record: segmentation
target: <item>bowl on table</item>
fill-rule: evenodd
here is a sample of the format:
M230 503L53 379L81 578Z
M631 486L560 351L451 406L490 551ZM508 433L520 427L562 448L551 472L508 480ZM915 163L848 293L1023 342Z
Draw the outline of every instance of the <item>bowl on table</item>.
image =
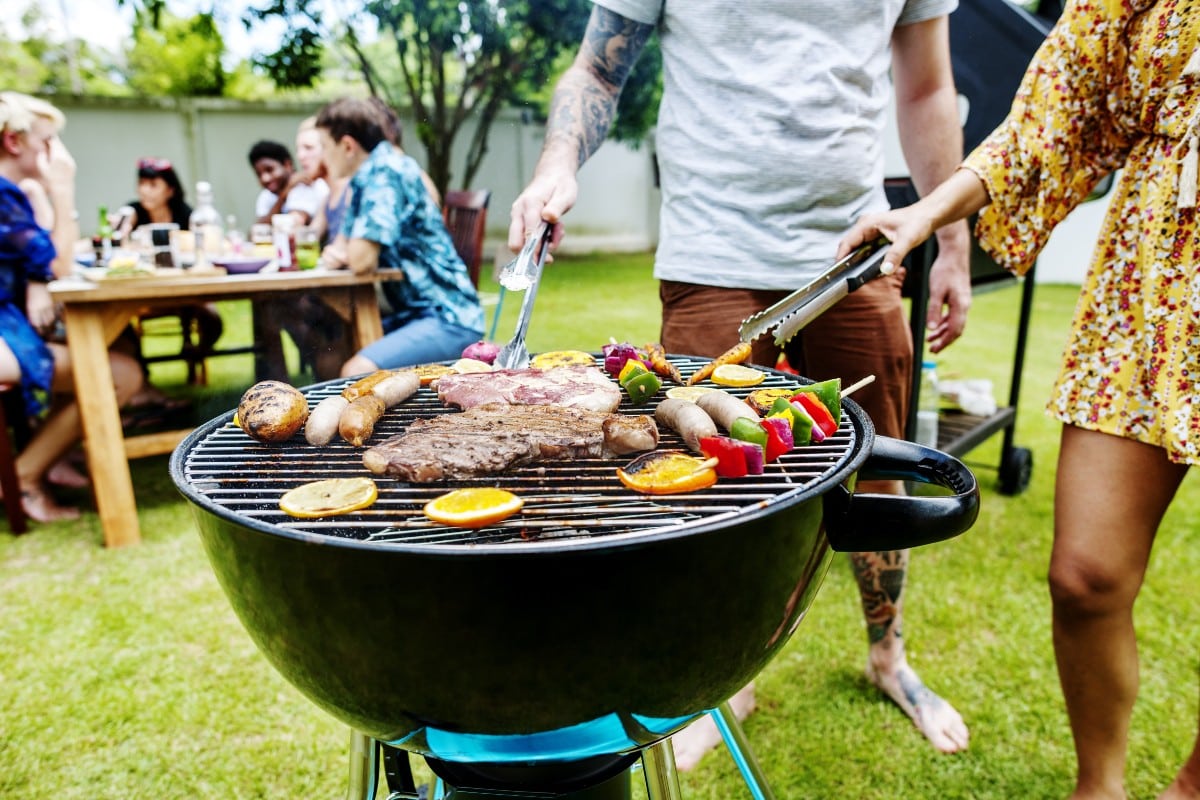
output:
M213 259L214 266L222 267L230 274L250 274L260 272L270 263L272 259L252 256L231 256L217 259Z

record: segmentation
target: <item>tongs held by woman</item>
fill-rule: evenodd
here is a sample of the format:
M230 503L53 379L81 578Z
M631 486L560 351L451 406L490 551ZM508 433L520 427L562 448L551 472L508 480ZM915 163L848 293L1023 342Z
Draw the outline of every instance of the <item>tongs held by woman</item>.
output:
M499 352L495 361L496 366L503 369L522 369L529 365L529 355L525 345L525 339L545 260L548 254L549 244L553 226L544 221L534 234L529 238L517 257L503 268L498 281L508 290L525 292L514 336Z

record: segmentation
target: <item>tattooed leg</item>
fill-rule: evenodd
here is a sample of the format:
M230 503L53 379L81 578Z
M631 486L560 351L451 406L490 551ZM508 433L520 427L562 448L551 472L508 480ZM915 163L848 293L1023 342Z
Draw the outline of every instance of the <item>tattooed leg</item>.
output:
M940 751L950 753L965 749L968 744L969 732L960 715L950 704L927 688L907 662L901 630L903 593L909 555L908 550L852 553L850 558L859 590L868 633L869 647L866 677L905 712L931 744Z

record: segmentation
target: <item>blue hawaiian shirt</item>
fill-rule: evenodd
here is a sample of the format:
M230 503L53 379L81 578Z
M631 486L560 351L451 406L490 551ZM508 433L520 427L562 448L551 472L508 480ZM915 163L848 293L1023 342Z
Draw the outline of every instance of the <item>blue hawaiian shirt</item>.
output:
M377 145L351 179L349 204L342 227L345 236L377 242L380 246L379 269L398 268L404 270L405 280L383 283L384 292L395 313L385 321L385 329L392 330L431 312L447 322L483 333L484 317L477 292L445 226L440 211L423 186L419 164L410 157L399 153L386 141Z
M24 312L24 297L29 280L48 281L54 277L50 266L57 254L49 231L38 226L28 199L20 187L0 176L0 336L14 354L21 371L21 382L26 408L31 413L38 413L44 408L54 371L53 356L44 341L31 325Z

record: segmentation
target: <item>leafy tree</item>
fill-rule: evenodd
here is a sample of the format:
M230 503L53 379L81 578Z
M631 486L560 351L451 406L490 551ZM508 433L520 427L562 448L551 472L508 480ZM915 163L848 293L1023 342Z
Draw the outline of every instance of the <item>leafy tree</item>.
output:
M126 78L129 85L136 93L153 96L223 96L228 76L220 62L225 47L212 13L201 13L185 19L161 10L156 23L151 11L139 11L134 24L132 46L128 49Z
M371 93L395 107L410 107L417 121L416 132L429 155L427 170L443 193L451 185L451 154L469 119L477 126L466 148L461 184L470 186L486 154L490 129L501 109L508 105L523 106L544 116L549 97L548 87L565 66L578 46L591 6L583 0L372 0L336 27L327 23L316 0L271 0L246 12L246 25L277 17L287 21L287 31L277 51L260 56L255 62L281 87L310 85L320 73L317 59L326 42L337 42L349 51ZM637 141L653 122L657 102L658 50L652 47L633 77L623 99L623 114L613 134ZM377 33L376 43L367 42L366 29Z
M113 95L128 93L114 78L119 78L113 56L83 41L60 42L51 35L49 21L43 8L32 3L20 14L20 27L25 33L24 39L11 42L0 29L0 74L5 75L5 88L36 94L74 94Z

